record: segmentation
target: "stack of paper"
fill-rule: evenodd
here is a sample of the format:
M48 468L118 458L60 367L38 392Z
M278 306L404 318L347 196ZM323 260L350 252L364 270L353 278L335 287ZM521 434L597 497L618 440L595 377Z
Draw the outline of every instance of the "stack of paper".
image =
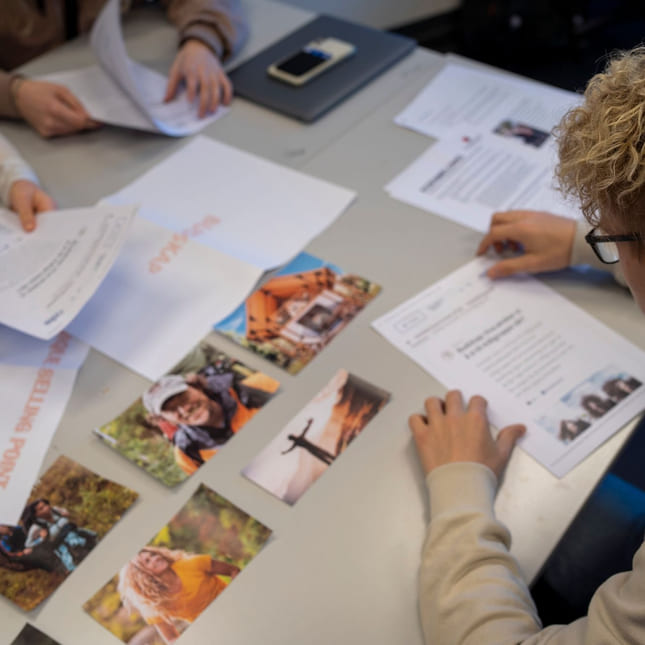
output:
M552 130L566 112L579 102L578 95L534 82L449 64L442 70L395 120L398 124L439 140L385 187L392 197L483 232L488 229L490 218L494 212L519 208L550 211L576 219L578 211L574 205L566 203L555 187L553 177L557 154Z

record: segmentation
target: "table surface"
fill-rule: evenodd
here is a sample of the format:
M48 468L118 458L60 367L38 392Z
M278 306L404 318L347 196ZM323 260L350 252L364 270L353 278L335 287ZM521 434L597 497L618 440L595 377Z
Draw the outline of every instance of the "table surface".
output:
M102 444L90 431L121 413L149 382L93 350L79 373L78 382L44 464L47 468L60 453L140 493L140 499L48 601L28 615L1 598L2 642L10 642L27 619L64 645L109 645L119 641L82 610L82 606L186 501L202 481L274 530L273 538L236 581L181 637L182 644L213 642L213 629L225 644L356 643L421 645L416 592L417 570L428 513L424 481L405 420L429 394L443 394L444 387L369 328L370 322L472 258L480 234L389 198L382 186L426 149L432 140L394 125L393 118L442 67L447 58L419 48L318 122L307 126L237 98L230 113L204 130L205 135L356 191L359 197L344 214L308 246L307 251L383 285L383 291L299 376L293 377L222 338L220 348L281 381L282 391L221 454L176 489L168 489ZM291 508L242 477L240 471L341 366L392 393L392 399L338 462ZM23 124L2 122L2 130L23 152L61 207L89 205L124 185L184 145L184 141L108 127L78 136L44 141ZM512 529L514 551L528 580L533 578L589 493L628 436L631 425L623 429L560 481L521 450L515 450L496 503L498 515ZM639 346L645 347L634 302L610 280L569 271L545 277L546 283ZM159 12L145 8L126 18L124 29L131 57L162 70L172 60L176 35ZM308 12L262 0L247 1L253 35L238 61L313 17ZM85 37L32 62L24 70L35 75L93 63Z

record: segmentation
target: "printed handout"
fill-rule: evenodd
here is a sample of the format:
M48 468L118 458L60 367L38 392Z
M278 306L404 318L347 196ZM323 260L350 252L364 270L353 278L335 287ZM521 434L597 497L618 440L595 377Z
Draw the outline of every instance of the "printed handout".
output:
M247 298L245 302L227 318L215 325L215 329L239 344L257 353L293 374L297 373L317 355L380 291L380 287L366 279L352 274L345 274L341 269L306 253L302 253Z
M101 477L66 457L59 457L34 486L19 521L11 524L0 524L0 593L28 612L51 595L81 562L135 501L139 495L133 491Z
M281 266L299 252L316 236L336 220L355 198L355 192L274 163L203 136L198 136L130 184L108 198L111 203L140 205L140 216L180 234L189 233L206 220L213 226L201 227L198 234L200 243L265 270Z
M47 212L39 215L38 230L34 233L23 232L16 215L0 208L0 294L3 304L0 315L0 323L42 339L50 339L65 328L96 290L114 263L127 237L131 223L137 213L134 206L105 204L90 208L84 208Z
M498 136L516 138L520 143L539 148L549 140L551 130L568 110L580 102L580 95L533 81L485 70L448 63L395 119L397 124L441 140L475 136L492 132Z
M554 185L553 175L557 154L552 131L565 113L581 101L578 95L535 82L449 63L394 120L399 124L439 140L385 187L392 197L480 231L487 231L491 215L496 211L523 208L553 211L573 218L577 217L577 208L562 197Z
M202 484L175 516L143 547L130 559L112 579L84 604L84 609L100 624L124 642L160 644L173 643L227 587L258 553L271 535L271 530L207 487ZM228 642L227 634L218 633L218 640ZM249 606L249 619L253 613L253 608Z
M35 627L28 623L27 623L10 645L60 645L59 643L51 638Z
M528 276L492 281L484 273L493 261L488 258L477 258L374 322L373 327L394 345L449 388L461 389L465 397L480 393L489 401L489 418L497 429L516 422L527 424L527 433L519 443L525 450L558 477L562 477L645 407L645 354L637 348L536 279Z
M128 239L112 269L92 298L67 329L77 337L136 372L152 380L165 373L207 333L213 322L227 316L252 289L262 274L260 269L200 244L197 238L215 223L208 217L185 233L176 233L138 217L133 222Z
M311 485L326 471L388 401L390 394L341 368L322 390L299 412L275 438L242 472L245 476L277 497L290 504L294 504Z
M521 149L512 143L479 136L455 141L438 141L389 183L386 188L392 197L481 232L487 232L493 212L519 208L549 211L574 219L578 218L579 208L559 193L554 182L555 158L541 159L529 149Z
M95 22L91 35L91 45L101 65L50 74L42 78L66 86L77 96L93 119L109 124L143 130L158 132L172 136L183 136L196 133L228 111L226 107L220 106L217 111L202 118L198 118L198 101L189 102L184 89L180 89L177 97L165 104L164 99L168 79L159 73L131 60L128 56L123 38L118 0L109 0Z
M184 480L215 455L260 409L278 389L280 384L273 379L248 367L218 350L213 343L216 336L213 332L193 349L173 370L156 381L120 416L94 431L105 443L168 486L173 486Z
M89 347L63 331L51 341L38 340L8 328L0 326L0 380L3 384L0 390L0 407L3 412L3 427L0 433L0 523L17 523L71 394L78 371L88 352Z

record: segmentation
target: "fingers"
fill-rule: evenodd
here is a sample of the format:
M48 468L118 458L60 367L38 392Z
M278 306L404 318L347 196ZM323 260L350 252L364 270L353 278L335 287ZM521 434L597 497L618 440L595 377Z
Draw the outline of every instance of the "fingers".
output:
M48 194L41 190L37 189L34 195L33 202L35 213L45 212L50 210L54 210L56 206L54 200Z
M200 118L204 117L209 110L212 103L218 104L218 90L216 82L205 73L204 70L200 70L199 77L200 94L199 99L199 116Z
M456 415L463 412L464 409L462 393L458 390L452 390L447 393L445 399L445 408L446 414Z
M222 102L224 105L228 105L231 103L233 96L233 87L232 83L226 74L223 71L220 75L220 90L222 98Z
M489 268L487 274L489 278L496 279L511 276L520 273L533 273L538 271L539 267L536 263L536 259L530 255L522 255L520 256L506 259L499 262Z
M19 217L23 230L30 232L34 230L36 226L35 214L32 202L32 196L29 191L20 191L15 194L12 205Z
M179 69L179 65L177 61L175 61L172 66L169 75L168 83L166 91L164 98L164 102L167 102L173 99L176 95L179 85L181 78L181 74Z
M513 224L509 223L492 223L491 227L479 244L476 255L483 255L491 246L495 246L497 253L501 252L508 241L516 242L518 235L517 227Z
M526 433L526 427L522 424L515 424L506 427L499 432L496 441L498 453L502 466L505 466L509 459L516 442Z

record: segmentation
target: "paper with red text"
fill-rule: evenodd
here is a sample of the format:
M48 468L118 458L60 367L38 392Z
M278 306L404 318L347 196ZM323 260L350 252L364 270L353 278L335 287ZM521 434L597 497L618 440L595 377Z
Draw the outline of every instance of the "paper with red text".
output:
M202 232L199 238L201 243L228 254L262 269L270 269L285 263L300 252L312 239L339 217L355 198L354 192L271 162L200 135L113 196L108 198L111 203L136 203L140 205L139 215L178 233L208 217L217 221L217 225Z
M174 232L137 216L121 254L101 286L68 328L71 333L122 364L152 380L164 374L188 352L211 328L213 321L219 320L233 311L251 290L262 273L261 269L201 244L201 237L218 224L216 220L207 214L201 221L193 223L181 232Z
M0 208L0 323L42 339L50 339L65 328L92 295L112 266L122 246L136 212L136 207L104 204L93 208L84 208L55 211L39 214L37 230L29 234L23 231L15 214Z
M78 370L87 355L88 346L63 331L51 341L38 340L0 325L0 406L3 422L0 428L0 523L16 524L20 516L72 391Z
M372 323L373 327L395 346L450 389L461 389L466 399L478 393L488 400L489 419L498 429L513 423L525 423L527 432L518 445L560 478L645 408L645 353L533 277L527 276L492 281L484 274L494 261L488 258L477 258Z

